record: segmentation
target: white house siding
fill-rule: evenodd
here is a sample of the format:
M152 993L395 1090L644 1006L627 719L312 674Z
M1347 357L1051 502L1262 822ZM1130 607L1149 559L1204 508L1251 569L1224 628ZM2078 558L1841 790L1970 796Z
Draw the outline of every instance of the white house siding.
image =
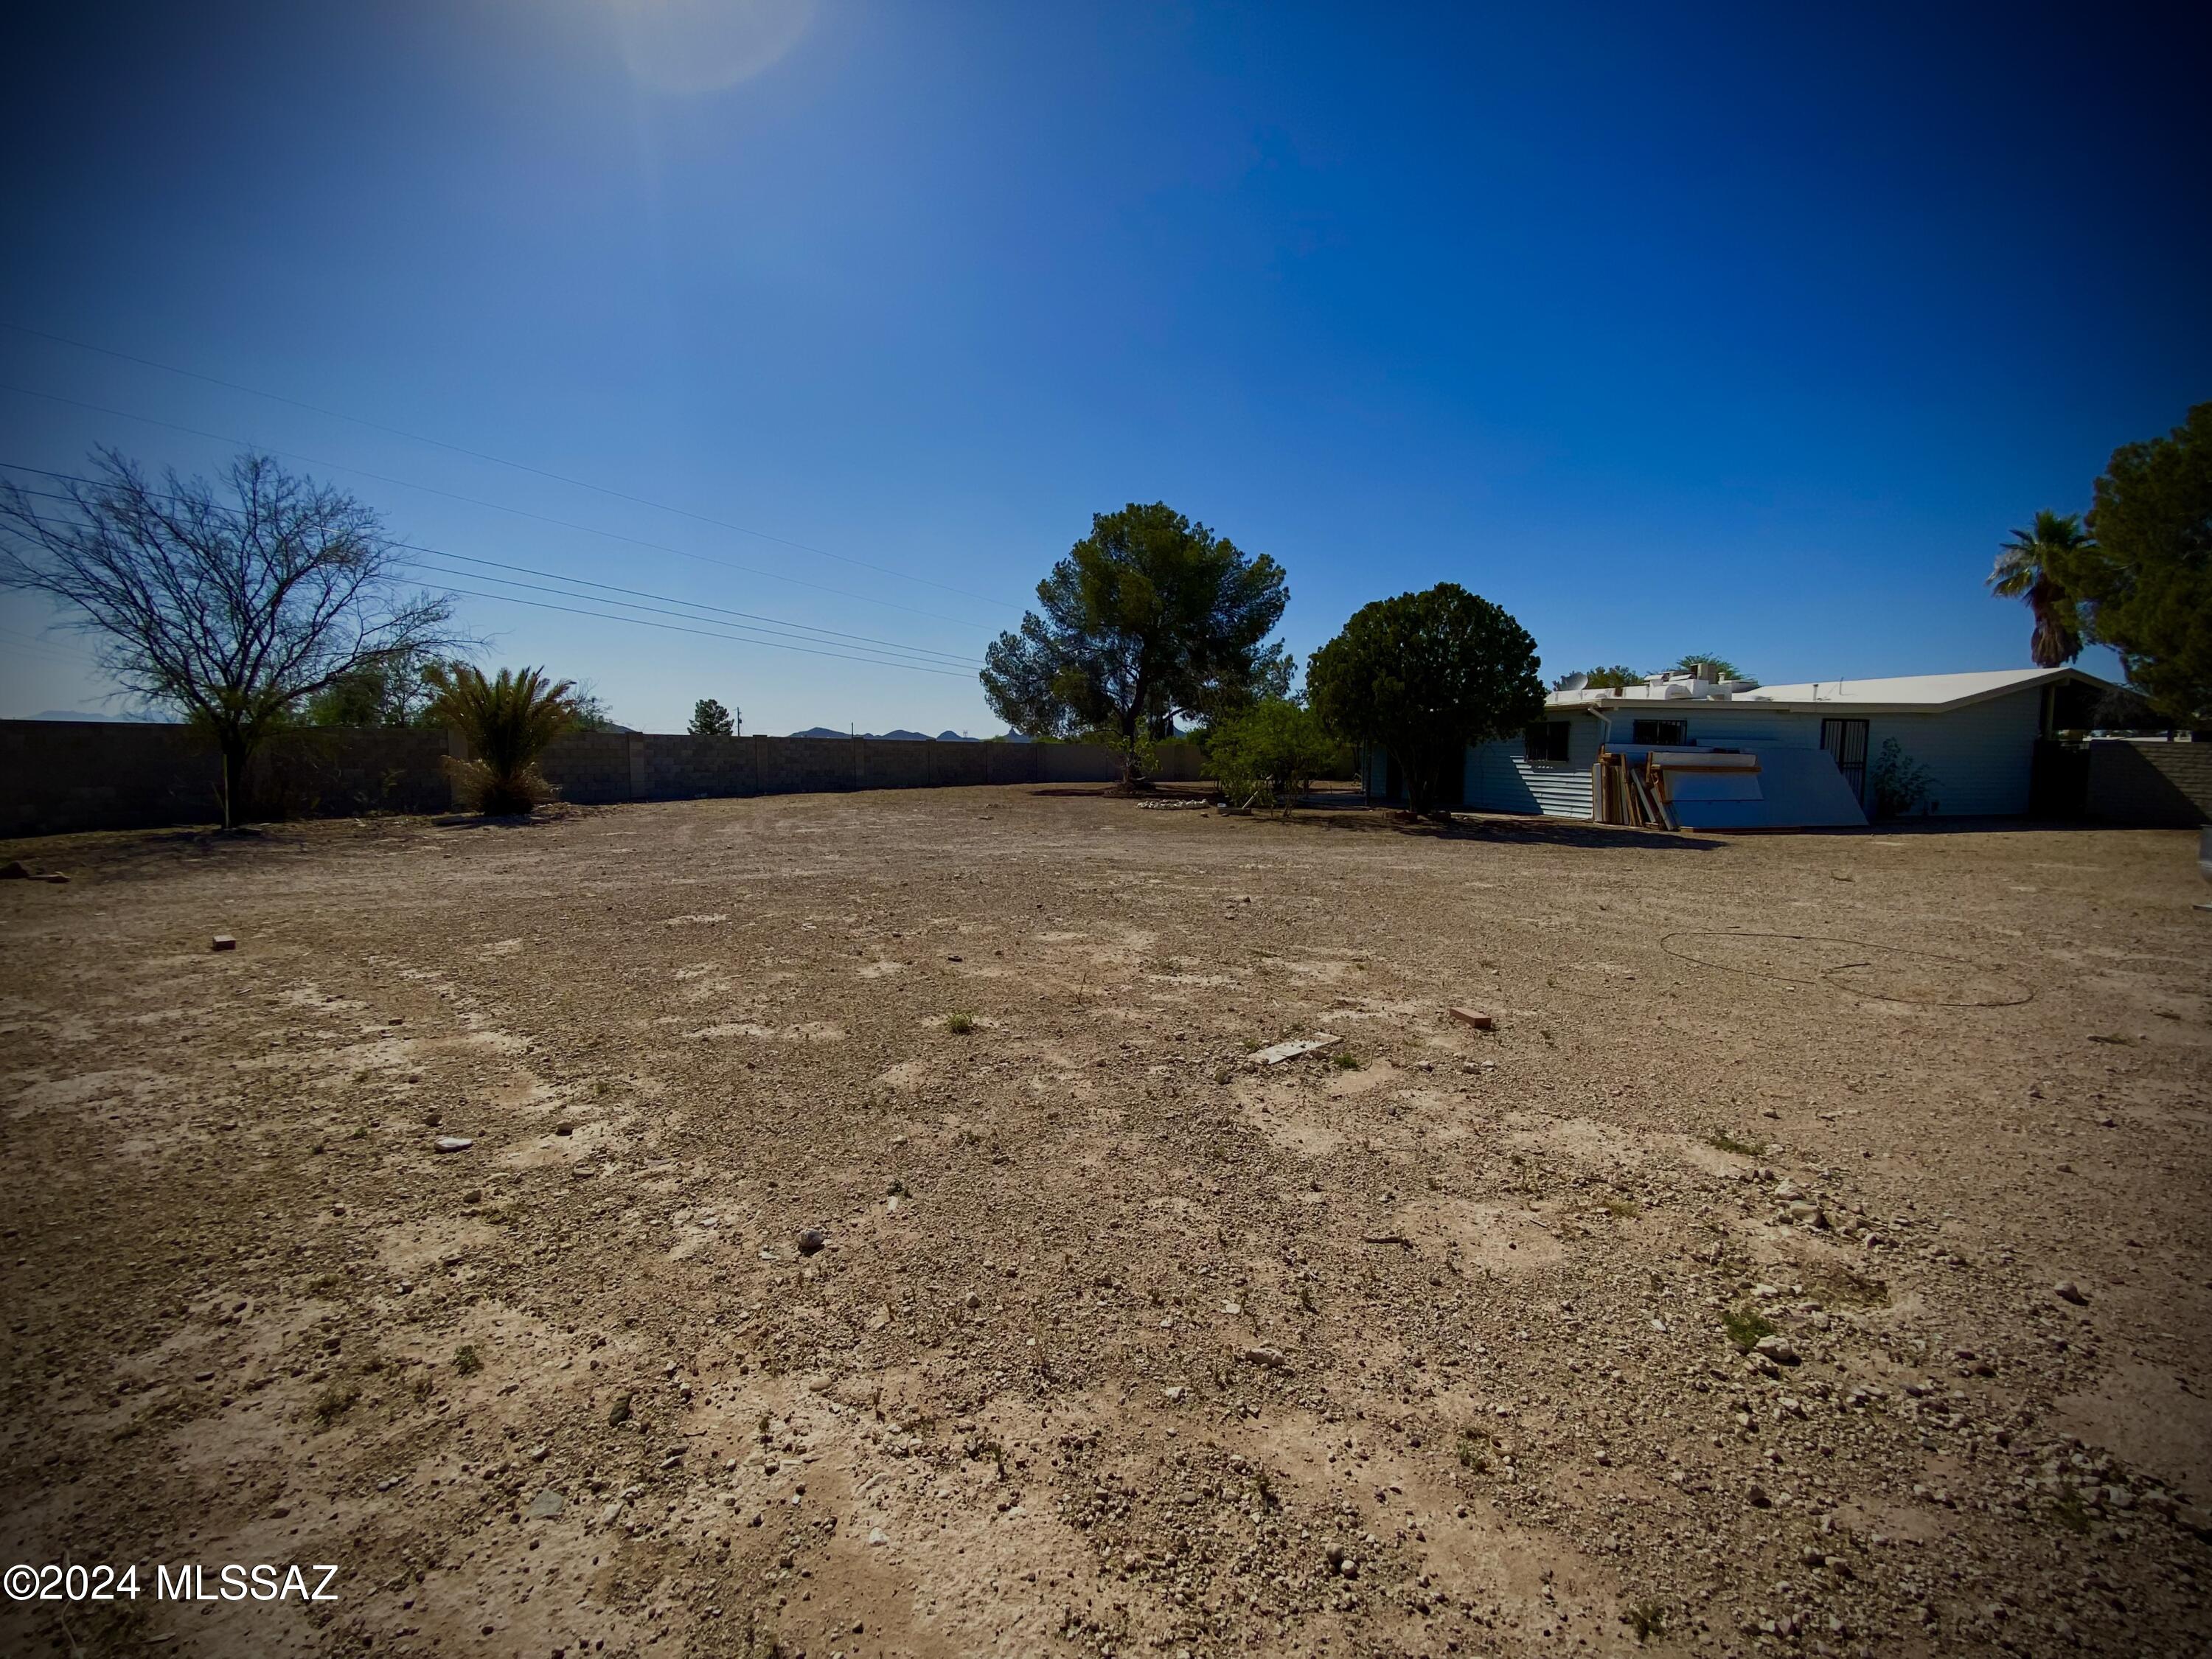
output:
M1584 714L1569 716L1570 759L1565 763L1531 763L1525 758L1523 740L1516 737L1469 747L1464 784L1467 805L1473 810L1584 818L1594 816L1591 774L1601 744L1599 722Z
M1684 719L1689 738L1699 746L1711 748L1738 746L1754 749L1762 745L1819 748L1822 720L1817 715L1731 705L1701 702L1680 705L1680 712L1655 710L1652 718ZM1636 714L1626 711L1611 716L1615 747L1630 745Z
M2033 687L1960 708L1925 714L1872 714L1839 706L1830 717L1811 711L1761 708L1757 704L1699 702L1655 706L1648 718L1682 719L1691 740L1705 748L1739 746L1754 751L1762 746L1820 747L1823 718L1863 718L1869 721L1868 761L1870 772L1885 739L1895 737L1905 756L1924 766L1935 781L1930 798L1940 815L2019 815L2027 811L2033 744L2040 728L2042 690ZM1638 710L1610 713L1615 747L1628 745Z
M1942 714L1869 715L1869 765L1871 770L1886 738L1896 738L1905 755L1924 767L1933 780L1930 798L1940 815L2021 815L2028 810L2033 745L2040 729L2042 689L2033 687Z
M1930 799L1941 816L2014 816L2027 811L2034 741L2039 734L2043 689L2030 687L1960 708L1925 714L1864 713L1843 704L1828 717L1867 719L1870 770L1886 738L1896 738L1905 756L1926 769L1933 781ZM1474 810L1589 819L1593 813L1590 775L1606 727L1589 714L1568 714L1571 759L1565 764L1531 763L1518 737L1469 747L1464 780L1466 805ZM1655 702L1648 708L1607 711L1613 747L1630 747L1636 717L1682 720L1692 742L1706 748L1820 747L1823 713L1702 700ZM1379 750L1370 752L1369 787L1379 798L1384 790L1388 764Z
M1886 738L1895 737L1905 756L1924 766L1934 781L1930 799L1940 815L2019 815L2027 811L2033 745L2040 729L2042 690L2032 687L1954 710L1922 714L1863 713L1844 704L1832 714L1704 700L1656 702L1648 709L1607 710L1613 748L1632 748L1635 718L1681 720L1690 741L1705 748L1820 747L1823 718L1861 718L1868 720L1869 769ZM1591 715L1570 716L1571 763L1563 766L1528 763L1518 738L1474 746L1468 752L1466 777L1467 805L1479 810L1589 818L1593 810L1589 774L1606 728Z

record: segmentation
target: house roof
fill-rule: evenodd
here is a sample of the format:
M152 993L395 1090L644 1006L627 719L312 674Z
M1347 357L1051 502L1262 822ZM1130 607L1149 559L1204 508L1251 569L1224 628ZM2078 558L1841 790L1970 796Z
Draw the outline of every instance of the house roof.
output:
M1553 693L1547 703L1554 708L1667 706L1723 702L1730 705L1831 710L1841 708L1929 713L1949 710L2026 689L2061 683L2082 683L2111 690L2111 683L2072 667L2019 669L1760 685L1752 690L1722 693L1677 681L1682 690L1668 696L1669 686L1648 684L1617 690Z

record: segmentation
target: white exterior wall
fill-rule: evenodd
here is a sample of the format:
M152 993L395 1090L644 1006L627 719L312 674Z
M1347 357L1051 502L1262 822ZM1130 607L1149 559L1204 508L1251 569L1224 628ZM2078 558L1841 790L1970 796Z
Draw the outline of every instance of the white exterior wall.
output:
M1843 705L1830 717L1817 712L1763 708L1754 703L1682 700L1655 702L1648 709L1607 710L1613 747L1631 746L1635 718L1681 720L1691 742L1707 748L1820 747L1824 717L1867 719L1869 773L1886 738L1896 738L1905 755L1926 769L1934 781L1930 798L1939 815L2015 816L2027 811L2033 745L2040 730L2042 689L2031 687L1952 711L1924 714L1859 714ZM1475 810L1588 818L1593 814L1590 773L1606 728L1596 718L1579 713L1570 715L1571 762L1565 765L1534 764L1525 760L1518 737L1470 747L1467 762L1466 800ZM1374 787L1381 788L1382 771L1377 763Z
M1569 715L1570 759L1565 763L1532 763L1525 758L1523 740L1517 736L1469 747L1464 785L1466 804L1474 810L1589 819L1594 813L1591 773L1600 746L1601 724L1584 714Z
M1656 712L1647 718L1684 719L1689 738L1700 746L1712 748L1739 746L1754 750L1762 746L1819 748L1820 742L1821 717L1808 714L1721 704L1679 704L1679 711ZM1615 747L1631 745L1635 715L1626 712L1610 715Z
M2033 746L2040 729L2042 690L2035 686L1946 714L1869 715L1869 763L1870 772L1886 738L1896 738L1905 757L1919 763L1933 777L1930 799L1938 815L2021 815L2028 809Z

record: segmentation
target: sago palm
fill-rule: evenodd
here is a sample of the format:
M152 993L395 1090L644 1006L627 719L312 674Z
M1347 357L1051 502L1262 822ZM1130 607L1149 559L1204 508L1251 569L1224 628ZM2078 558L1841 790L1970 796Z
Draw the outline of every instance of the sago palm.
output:
M2030 528L2018 529L2002 546L1988 581L1993 593L2001 598L2026 599L2033 620L2031 648L2032 659L2038 667L2055 668L2080 656L2084 644L2080 617L2074 599L2067 593L2051 568L2088 550L2093 545L2079 515L2040 510Z
M466 664L433 665L424 678L437 694L430 709L434 718L459 731L470 744L471 758L453 766L456 784L465 800L489 815L522 813L553 797L553 788L538 770L537 761L549 744L577 724L570 681L550 682L539 669L500 670L495 678Z

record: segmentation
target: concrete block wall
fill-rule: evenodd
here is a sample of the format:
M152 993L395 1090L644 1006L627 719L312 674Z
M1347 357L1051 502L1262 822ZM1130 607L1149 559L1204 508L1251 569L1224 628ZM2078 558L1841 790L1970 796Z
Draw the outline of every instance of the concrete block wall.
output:
M975 785L1113 781L1121 775L1117 756L1105 746L758 737L721 738L591 732L565 736L549 747L540 768L564 799L577 803ZM219 822L221 768L211 745L183 726L0 720L0 836ZM447 811L453 803L444 758L466 755L466 745L451 732L407 729L311 729L274 738L257 757L254 786L266 813L297 817ZM1202 777L1204 759L1192 744L1162 744L1157 770L1164 781Z
M213 750L186 727L93 722L0 721L0 835L20 836L100 829L131 829L220 820L220 766Z
M565 800L584 804L598 804L635 799L637 793L633 770L629 733L590 732L571 733L551 743L540 762L540 769Z
M2089 817L2104 822L2144 826L2193 827L2212 822L2212 743L2100 739L2090 742L2086 804Z
M0 836L221 822L222 780L220 760L212 744L189 727L174 725L20 720L0 722ZM344 816L372 811L425 812L443 810L451 804L450 787L440 764L448 743L442 732L314 730L284 733L270 740L256 757L249 785L264 811L289 816Z
M283 817L349 816L371 812L424 813L447 810L453 793L441 763L452 746L443 731L406 729L333 730L315 729L286 733L272 740L255 758L255 797L264 811Z

